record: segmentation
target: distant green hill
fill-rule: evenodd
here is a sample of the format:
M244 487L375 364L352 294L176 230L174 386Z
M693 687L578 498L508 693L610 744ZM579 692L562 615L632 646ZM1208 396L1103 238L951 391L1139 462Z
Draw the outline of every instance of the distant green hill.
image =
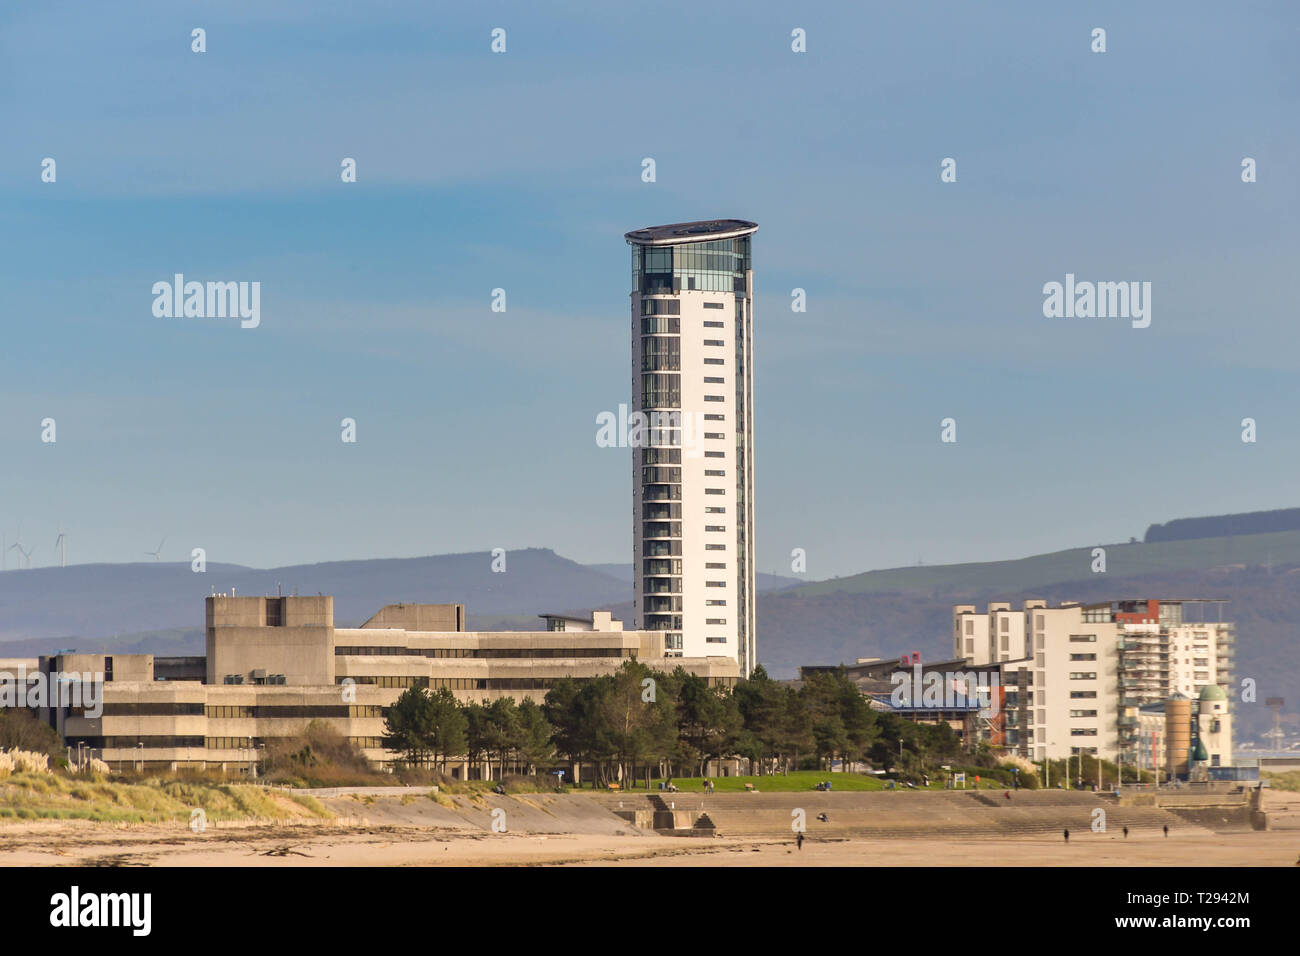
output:
M908 591L1021 591L1092 578L1092 546L1011 560L979 563L910 567L881 570L817 582L791 590L800 596L816 596L841 592L851 594L892 593ZM1161 542L1101 545L1106 551L1106 572L1112 579L1173 571L1237 565L1258 566L1300 564L1300 530L1232 537L1208 538Z
M1265 511L1191 518L1176 519L1163 524L1151 524L1143 538L1146 543L1203 538L1264 534L1300 530L1300 507Z

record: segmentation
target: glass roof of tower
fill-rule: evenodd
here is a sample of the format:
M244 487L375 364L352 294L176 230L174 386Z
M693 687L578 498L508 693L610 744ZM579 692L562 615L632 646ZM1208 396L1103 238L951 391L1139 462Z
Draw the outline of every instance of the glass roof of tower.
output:
M725 219L688 222L648 227L626 233L625 238L629 243L648 245L667 245L746 236L758 231L758 224L745 220Z

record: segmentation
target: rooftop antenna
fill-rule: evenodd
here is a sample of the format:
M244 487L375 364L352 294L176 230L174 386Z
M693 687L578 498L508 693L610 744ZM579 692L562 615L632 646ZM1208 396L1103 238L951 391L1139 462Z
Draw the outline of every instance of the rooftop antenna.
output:
M164 537L160 542L159 546L157 550L152 552L144 552L148 555L151 555L155 557L156 563L160 561L160 554L162 547L165 542L166 538Z
M60 523L58 535L55 542L55 547L60 553L61 567L66 568L66 535L62 532Z

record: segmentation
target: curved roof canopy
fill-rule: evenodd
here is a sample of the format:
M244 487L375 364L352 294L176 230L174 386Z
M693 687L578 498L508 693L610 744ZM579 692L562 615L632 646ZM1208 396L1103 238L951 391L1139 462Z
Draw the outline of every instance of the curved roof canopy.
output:
M625 238L630 244L651 245L671 245L741 237L753 234L758 228L758 224L745 220L729 219L677 223L643 228L626 233Z

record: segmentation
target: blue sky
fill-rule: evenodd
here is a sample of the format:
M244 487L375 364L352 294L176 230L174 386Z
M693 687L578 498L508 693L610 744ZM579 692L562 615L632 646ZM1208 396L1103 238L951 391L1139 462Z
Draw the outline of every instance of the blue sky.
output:
M730 216L755 220L757 537L760 570L788 573L791 548L806 548L811 579L909 563L987 560L1140 536L1149 523L1182 516L1294 506L1300 455L1295 324L1299 79L1293 49L1300 13L1289 3L1075 4L779 4L775 3L154 3L18 3L0 11L0 323L0 528L37 546L33 562L48 565L61 522L73 561L138 561L166 535L165 560L204 546L210 560L257 565L543 546L584 562L631 560L631 453L595 446L596 415L630 399L625 230L679 220ZM1070 271L1082 279L1151 281L1152 326L1139 330L1118 319L1044 319L1042 286ZM151 286L178 271L194 279L261 281L262 324L153 317ZM939 443L939 421L957 419L958 443ZM358 183L339 182L342 157L357 159ZM1258 420L1258 443L1240 442L1241 418ZM340 442L341 418L357 419L357 444ZM957 159L957 183L938 181L942 158ZM207 29L207 53L190 52L191 28ZM1091 29L1107 29L1107 53L1090 53ZM489 52L492 28L507 30L507 53ZM808 53L790 52L792 28L807 30ZM1256 158L1259 182L1240 182L1244 156ZM792 288L807 289L808 312L790 311ZM44 417L57 420L57 444L39 441ZM57 183L39 181L45 156L57 159ZM639 178L645 156L657 160L657 183ZM506 313L489 310L495 287L507 289Z

